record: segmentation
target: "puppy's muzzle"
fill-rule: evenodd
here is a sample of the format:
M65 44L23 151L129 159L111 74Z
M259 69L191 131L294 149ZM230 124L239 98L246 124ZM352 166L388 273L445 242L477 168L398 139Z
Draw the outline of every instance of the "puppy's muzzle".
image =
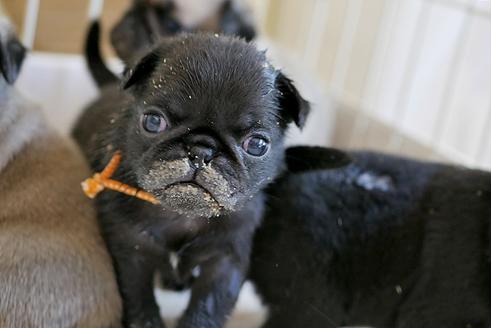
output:
M208 217L217 216L224 210L232 210L236 204L236 200L233 190L226 178L211 165L210 159L209 150L203 147L190 151L190 158L185 158L169 161L164 161L155 163L145 176L139 180L144 189L151 192L156 195L164 207L181 214L192 217Z

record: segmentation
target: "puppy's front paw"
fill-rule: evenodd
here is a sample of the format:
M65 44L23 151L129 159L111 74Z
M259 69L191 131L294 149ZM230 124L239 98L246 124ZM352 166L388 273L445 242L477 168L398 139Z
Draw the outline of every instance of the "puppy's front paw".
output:
M198 327L203 328L222 328L223 324L218 322L221 320L214 320L214 318L202 314L190 315L185 314L178 323L177 328L194 328Z

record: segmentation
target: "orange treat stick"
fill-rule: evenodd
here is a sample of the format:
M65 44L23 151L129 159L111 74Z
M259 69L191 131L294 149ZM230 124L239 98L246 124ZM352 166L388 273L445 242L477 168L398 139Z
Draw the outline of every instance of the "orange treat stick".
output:
M111 177L114 173L118 167L121 161L121 152L117 151L113 156L109 162L100 174L102 179L107 179Z
M147 201L153 204L159 204L160 202L151 194L142 190L132 187L128 185L115 180L109 179L103 179L102 182L103 186L108 189L126 194L127 195L138 198L142 200Z
M159 204L160 202L151 194L142 190L135 188L115 180L110 179L118 167L121 160L121 154L118 150L113 156L110 161L101 173L95 173L92 177L85 180L81 183L84 193L90 198L95 198L97 194L98 194L105 189L108 189L126 194L130 196L135 197L154 204Z

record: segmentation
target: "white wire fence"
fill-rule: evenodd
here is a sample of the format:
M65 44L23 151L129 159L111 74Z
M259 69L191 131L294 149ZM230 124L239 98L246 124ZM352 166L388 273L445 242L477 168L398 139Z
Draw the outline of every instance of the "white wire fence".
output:
M293 61L317 78L321 87L331 95L339 105L333 133L328 143L354 148L368 148L411 155L423 158L448 160L471 166L490 168L490 0L317 0L251 0L258 6L262 25L266 34L294 57ZM324 123L320 122L316 128L322 129Z
M259 0L248 0L256 15L261 31L282 54L287 53L295 70L303 72L327 97L317 97L316 109L320 114L314 114L306 132L317 143L353 148L366 148L405 154L428 159L447 160L470 166L490 169L490 0ZM42 0L27 0L21 38L27 46L32 47L36 36L38 13ZM87 17L97 17L103 9L104 0L89 0ZM328 98L336 102L335 116L322 114L334 110Z

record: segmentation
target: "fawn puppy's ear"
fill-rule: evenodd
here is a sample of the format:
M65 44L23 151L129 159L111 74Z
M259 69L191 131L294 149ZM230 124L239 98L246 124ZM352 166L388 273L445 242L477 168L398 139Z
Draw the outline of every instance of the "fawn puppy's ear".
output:
M4 78L9 84L13 84L16 80L20 71L26 52L25 48L17 38L10 22L5 18L0 18L0 69Z

